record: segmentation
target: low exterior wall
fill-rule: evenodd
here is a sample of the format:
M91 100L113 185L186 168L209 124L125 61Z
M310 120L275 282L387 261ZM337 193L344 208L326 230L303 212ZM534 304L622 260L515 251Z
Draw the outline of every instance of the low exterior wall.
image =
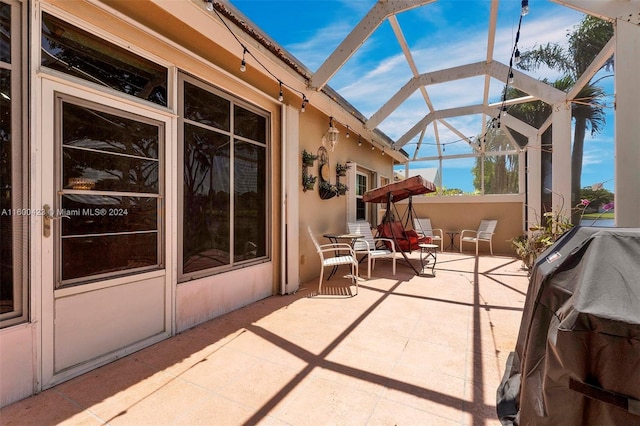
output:
M432 228L440 228L444 231L454 231L459 232L464 229L477 230L481 219L497 219L496 233L493 238L493 254L516 255L511 245L511 239L524 234L524 195L515 194L513 195L465 196L445 196L441 197L427 196L419 196L413 197L413 205L415 217L422 218L431 218ZM398 212L402 215L406 212L407 202L403 201L397 204ZM479 254L489 254L488 244L481 243L479 247ZM464 252L473 253L472 244L465 244ZM444 234L444 247L449 246L450 240L448 235ZM459 233L455 238L455 245L459 248Z

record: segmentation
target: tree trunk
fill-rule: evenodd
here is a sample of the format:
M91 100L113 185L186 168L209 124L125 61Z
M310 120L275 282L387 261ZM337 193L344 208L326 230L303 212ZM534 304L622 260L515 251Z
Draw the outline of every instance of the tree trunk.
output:
M580 202L581 176L583 160L584 142L586 131L586 119L583 117L575 117L574 139L571 163L571 174L572 178L571 183L571 203L572 211L571 218L572 224L579 225L582 214L581 209L572 209Z

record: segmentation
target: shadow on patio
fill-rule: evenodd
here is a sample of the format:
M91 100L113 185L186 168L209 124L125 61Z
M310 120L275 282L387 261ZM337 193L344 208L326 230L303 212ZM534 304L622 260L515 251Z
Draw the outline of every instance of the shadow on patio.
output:
M448 253L439 254L435 275L417 276L399 260L396 277L391 275L391 262L378 261L371 280L360 280L360 295L349 298L345 290L348 279L334 277L321 295L315 294L317 279L303 285L297 294L271 297L181 333L176 336L1 410L2 425L90 424L226 424L344 424L497 425L495 395L509 351L514 349L528 281L519 261L506 257L478 257Z

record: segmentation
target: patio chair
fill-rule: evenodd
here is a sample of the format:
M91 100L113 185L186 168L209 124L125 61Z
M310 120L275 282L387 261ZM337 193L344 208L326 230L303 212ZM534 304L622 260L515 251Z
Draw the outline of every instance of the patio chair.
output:
M325 267L337 268L341 265L349 265L351 268L352 279L356 286L355 296L358 294L358 261L354 250L349 243L339 243L319 244L310 227L308 227L308 231L319 256L321 261L321 266L318 290L318 294L321 294L321 290Z
M375 267L375 260L378 258L392 258L392 272L395 277L396 271L396 252L393 240L386 238L374 238L372 234L369 222L358 222L348 223L348 227L349 233L363 235L363 238L356 240L353 247L356 254L364 253L367 259L368 264L367 275L368 280L371 276L371 272Z
M492 240L497 224L497 220L481 220L480 224L477 230L462 230L460 234L460 253L462 253L463 247L463 243L475 243L475 254L478 255L478 246L479 242L488 242L491 255L493 255L492 248Z
M443 230L438 228L433 230L431 223L430 218L414 218L414 228L419 235L429 237L431 238L433 244L440 244L441 253L443 250Z

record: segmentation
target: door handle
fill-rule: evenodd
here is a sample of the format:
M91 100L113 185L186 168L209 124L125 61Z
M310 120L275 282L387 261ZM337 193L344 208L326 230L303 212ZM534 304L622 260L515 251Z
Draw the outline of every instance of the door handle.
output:
M69 218L69 215L62 215L54 216L51 211L51 207L46 203L43 207L44 216L43 214L43 235L45 238L49 238L51 234L51 221L64 218Z

